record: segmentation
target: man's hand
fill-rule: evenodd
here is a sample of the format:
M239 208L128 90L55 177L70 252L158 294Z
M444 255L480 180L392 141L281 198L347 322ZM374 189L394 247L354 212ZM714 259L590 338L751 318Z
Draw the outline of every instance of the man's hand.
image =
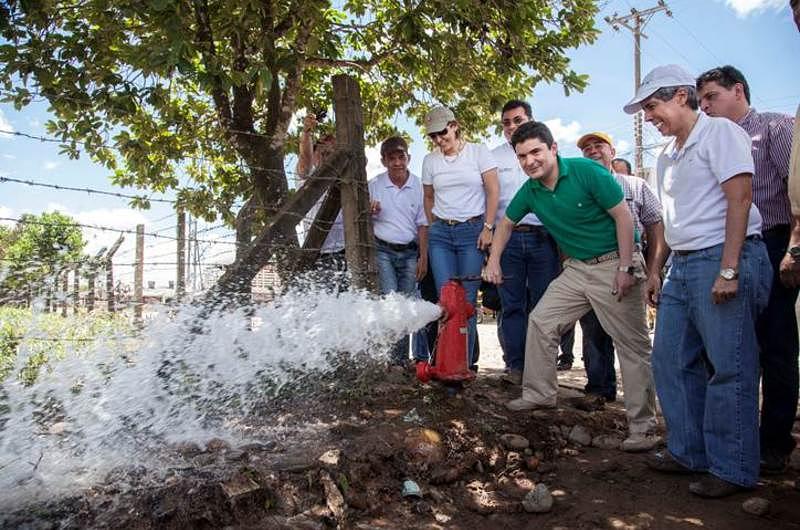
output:
M614 281L611 294L616 296L617 301L621 301L623 297L627 294L635 283L636 280L634 276L625 272L617 271Z
M646 304L656 309L660 301L661 285L661 279L659 274L650 274L647 278L643 292L644 300Z
M427 273L428 269L428 259L427 255L420 255L417 261L416 274L416 279L418 282L423 280Z
M477 247L481 250L488 250L491 245L493 237L493 232L485 227L481 232L477 243Z
M307 114L303 119L303 133L309 133L313 132L316 128L318 124L315 114Z
M738 291L738 279L728 280L718 276L715 281L712 287L712 300L714 304L722 304L734 298Z
M482 272L482 276L485 281L495 284L501 284L503 280L502 275L502 271L499 263L494 260L491 259L490 258Z
M377 215L379 214L381 210L381 206L380 201L375 200L371 200L373 201L370 201L370 213L373 215Z
M793 288L800 287L800 263L787 253L782 260L779 267L779 276L783 285L788 288Z

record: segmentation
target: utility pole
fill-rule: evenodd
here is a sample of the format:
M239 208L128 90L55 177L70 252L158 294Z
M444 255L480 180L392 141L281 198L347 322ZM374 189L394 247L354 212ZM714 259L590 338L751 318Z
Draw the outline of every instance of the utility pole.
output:
M178 221L177 228L177 268L176 289L175 298L179 301L185 296L186 280L186 217L184 209L179 207L177 217Z
M615 31L619 31L621 25L632 32L634 37L634 77L635 93L639 89L641 82L641 37L648 38L642 30L654 15L659 12L664 11L667 16L671 17L672 13L664 0L658 0L657 6L642 10L631 8L630 15L618 16L616 12L612 17L605 17L605 21L612 26ZM635 162L636 173L644 178L643 163L642 124L642 112L637 112L634 116Z

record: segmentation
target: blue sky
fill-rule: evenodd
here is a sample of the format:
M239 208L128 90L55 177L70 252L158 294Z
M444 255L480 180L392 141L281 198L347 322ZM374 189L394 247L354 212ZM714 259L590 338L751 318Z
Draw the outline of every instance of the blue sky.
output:
M794 114L800 99L800 34L791 19L787 0L672 0L667 2L673 14L672 19L661 13L655 15L644 31L650 37L642 40L642 76L659 64L674 63L682 65L695 74L722 64L733 64L744 72L751 86L752 102L757 109ZM627 14L631 8L645 9L655 5L655 0L610 0L602 3L597 26L603 32L594 44L571 51L572 66L577 72L590 74L590 86L582 93L565 97L561 85L538 85L531 94L520 94L533 105L535 118L548 122L556 137L563 155L579 156L575 143L580 134L600 129L613 135L618 151L632 159L632 118L622 112L621 107L633 94L633 37L628 30L613 31L603 18L614 13ZM0 218L55 209L74 215L82 223L129 229L143 222L148 232L163 230L163 235L174 235L170 228L175 222L169 205L156 204L148 211L130 210L125 199L37 188L7 182L0 184ZM74 161L58 154L58 145L0 134L0 176L112 191L126 191L110 186L104 169L85 159ZM42 135L48 116L45 105L37 104L18 112L9 104L0 104L0 129ZM401 119L397 122L414 137L411 170L418 173L427 146L414 126ZM146 258L157 261L170 260L168 256L158 257L175 250L175 242L149 238L146 242ZM231 245L205 245L206 259L213 262L232 261ZM86 230L90 253L116 239L116 233ZM159 286L173 277L172 267L148 267L145 279L157 280ZM368 174L372 176L382 170L375 147L368 150ZM133 236L127 236L117 262L132 262ZM644 126L644 144L661 141L660 135L649 125ZM208 239L230 240L230 230L218 229L203 234ZM485 140L492 147L503 141L495 135ZM645 165L653 165L653 158L645 156ZM120 277L128 278L123 266Z

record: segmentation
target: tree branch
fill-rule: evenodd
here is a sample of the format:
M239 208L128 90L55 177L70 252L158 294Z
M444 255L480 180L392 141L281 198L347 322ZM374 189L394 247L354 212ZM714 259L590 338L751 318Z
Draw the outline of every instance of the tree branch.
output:
M195 44L201 52L203 63L212 81L213 86L211 93L222 124L226 131L231 129L232 121L232 113L229 98L224 88L221 77L216 73L217 69L215 64L216 54L208 9L207 0L193 0L192 4L195 10L195 18L197 26L195 37Z

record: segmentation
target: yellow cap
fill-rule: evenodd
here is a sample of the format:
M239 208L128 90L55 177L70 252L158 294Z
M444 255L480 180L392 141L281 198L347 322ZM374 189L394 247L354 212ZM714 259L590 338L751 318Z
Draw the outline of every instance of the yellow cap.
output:
M610 136L603 132L592 132L582 136L577 143L577 147L582 150L587 142L592 138L597 138L607 143L613 147L613 142Z

